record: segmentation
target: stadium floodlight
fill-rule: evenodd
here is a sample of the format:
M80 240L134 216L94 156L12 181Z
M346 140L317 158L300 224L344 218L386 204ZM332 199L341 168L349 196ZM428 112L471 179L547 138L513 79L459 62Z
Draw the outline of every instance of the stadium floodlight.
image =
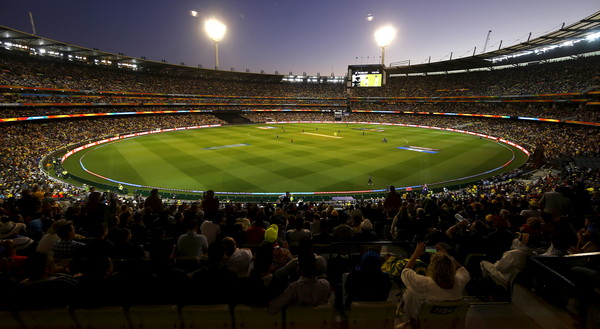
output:
M226 30L226 25L215 19L210 19L205 22L204 27L206 32L210 38L214 41L215 47L215 68L217 71L219 66L218 57L218 42L221 41L225 34Z
M374 35L377 43L382 49L382 54L381 58L382 60L381 62L384 67L385 65L385 49L391 42L395 36L396 35L396 31L393 27L389 26L385 26L377 30Z

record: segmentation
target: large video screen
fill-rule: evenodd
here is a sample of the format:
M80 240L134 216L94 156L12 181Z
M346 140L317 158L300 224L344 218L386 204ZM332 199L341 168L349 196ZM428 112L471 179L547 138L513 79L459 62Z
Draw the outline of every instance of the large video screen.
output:
M382 65L350 65L348 68L348 76L351 77L347 87L381 87L384 83L384 73Z

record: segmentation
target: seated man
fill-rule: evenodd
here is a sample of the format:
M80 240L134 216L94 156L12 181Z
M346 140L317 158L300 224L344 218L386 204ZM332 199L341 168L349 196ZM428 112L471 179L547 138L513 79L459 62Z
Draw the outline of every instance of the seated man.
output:
M521 233L519 238L514 239L510 250L505 252L500 260L497 261L493 264L487 261L482 261L480 264L484 279L488 278L493 280L497 284L507 288L510 282L525 266L527 258L532 254L533 249L527 245L531 244L531 238L529 233Z
M24 266L26 278L17 285L15 292L12 297L12 302L18 309L34 309L39 308L62 307L68 306L72 295L77 290L77 281L69 275L62 273L57 273L55 265L51 256L43 253L36 252L30 256L25 260Z
M299 257L298 263L300 275L300 279L290 284L283 293L271 301L268 307L269 313L274 314L279 312L285 307L294 305L301 306L315 306L325 304L329 301L331 290L329 283L326 279L317 279L315 275L315 256L310 252Z
M198 229L198 222L195 220L191 220L186 223L188 231L187 233L180 236L177 241L176 254L178 256L193 257L200 258L208 249L208 245L206 237L202 235L197 233Z
M58 227L56 233L61 240L56 243L53 248L53 254L56 262L77 258L83 256L86 244L74 240L76 235L74 226L70 222L68 224Z
M253 256L251 250L247 248L238 248L235 240L231 237L226 237L221 241L225 248L225 263L227 267L239 277L248 277L249 267L252 261Z
M363 253L360 263L355 270L349 273L346 279L344 288L347 294L347 298L344 306L349 307L353 301L387 301L392 284L390 276L381 270L382 261L378 251L373 249L369 249Z

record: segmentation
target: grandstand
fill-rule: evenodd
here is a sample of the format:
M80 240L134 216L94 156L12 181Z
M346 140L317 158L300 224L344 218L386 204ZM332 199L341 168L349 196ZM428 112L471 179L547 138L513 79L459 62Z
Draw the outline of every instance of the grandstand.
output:
M466 265L473 279L466 292L472 305L506 305L497 303L511 301L510 313L531 328L544 327L549 323L522 309L527 302L553 311L562 324L591 328L598 325L598 282L572 268L598 271L600 194L600 11L579 22L518 45L464 58L429 64L386 67L387 84L379 88L348 88L345 77L316 77L220 71L167 64L91 50L0 26L0 171L2 224L22 223L28 230L2 232L2 284L6 291L20 292L14 281L27 278L23 259L31 257L43 234L60 218L74 221L79 240L92 246L99 231L88 223L95 219L108 227L108 240L116 243L118 230L129 229L136 244L151 252L150 228L165 230L164 240L175 245L185 223L193 219L220 224L220 237L229 236L256 253L261 249L238 231L245 221L278 224L283 242L290 243L290 255L299 253L287 234L301 218L311 237L330 230L330 243L319 243L319 253L327 257L328 280L338 291L342 288L341 273L350 271L367 245L378 249L381 255L409 257L417 241L443 242L451 246L457 260ZM387 191L306 197L300 202L283 202L278 194L263 198L247 195L223 195L219 210L209 216L200 196L161 190L162 210L153 211L144 206L150 188L134 188L107 179L99 184L64 170L60 158L83 145L110 138L131 137L162 129L219 125L224 126L271 122L334 122L339 119L347 122L412 125L450 129L497 138L523 147L532 156L525 165L482 180L472 180L460 186L443 185L399 190L401 201L397 208L387 208ZM480 267L472 259L497 261L508 248L493 251L490 234L499 230L499 216L508 220L507 232L537 235L534 255L518 277L498 293L496 286L484 295ZM136 270L150 263L149 257L133 260L110 255L121 274L112 284L135 282ZM345 224L354 232L362 231L364 219L369 219L375 233L368 241L336 237L334 226L343 229ZM467 241L473 232L460 228L460 238L453 234L457 214L481 226L478 238L487 243L478 245ZM190 273L209 263L206 255L199 259L178 258L176 270ZM551 214L550 202L539 204L558 193L569 206L559 214ZM487 325L485 311L474 306L466 327ZM92 254L71 259L72 272L85 271ZM232 297L224 303L268 305L265 300L252 300L249 295ZM142 301L138 299L115 302L116 298L102 306L118 304L125 309ZM337 304L338 326L352 314ZM266 297L282 291L282 287L259 287ZM105 192L96 204L88 198L94 189ZM0 305L17 317L21 311L4 301ZM549 261L540 254L554 251L562 257ZM170 300L155 301L183 306L186 301ZM144 285L136 284L136 294L143 296ZM389 300L398 301L397 290L391 290ZM186 289L162 283L160 289ZM549 286L561 286L560 294L553 294ZM526 216L526 210L539 211L539 216ZM110 291L118 297L123 297L114 285Z

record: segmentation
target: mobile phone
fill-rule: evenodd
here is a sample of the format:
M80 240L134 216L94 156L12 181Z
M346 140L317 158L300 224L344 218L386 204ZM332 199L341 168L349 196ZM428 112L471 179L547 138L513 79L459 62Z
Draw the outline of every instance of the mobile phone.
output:
M436 253L437 250L436 250L435 246L426 246L425 248L425 252L428 253Z

